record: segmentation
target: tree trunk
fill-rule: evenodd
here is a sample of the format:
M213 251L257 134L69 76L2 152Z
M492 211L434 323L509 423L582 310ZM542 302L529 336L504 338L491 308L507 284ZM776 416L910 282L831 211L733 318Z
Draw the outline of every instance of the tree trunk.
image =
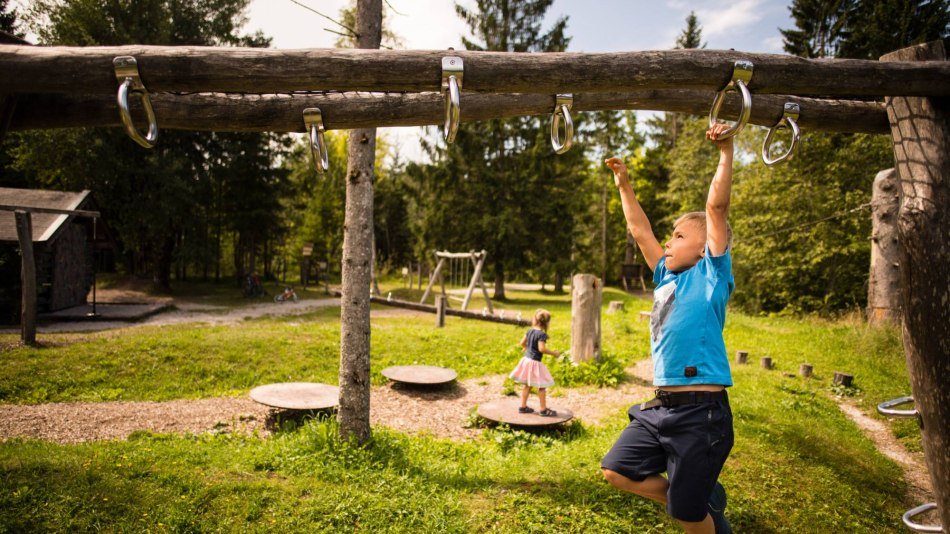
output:
M874 181L872 192L872 213L871 264L869 277L867 317L870 324L885 322L896 323L900 316L899 301L900 297L899 270L901 249L898 235L897 216L900 206L899 176L895 169L888 169L878 173Z
M505 277L503 263L500 261L496 261L495 266L494 291L493 300L502 300L506 299L504 281Z
M341 439L365 443L371 437L370 420L370 292L373 237L373 188L376 134L375 129L357 129L350 132L348 140L348 154L342 271L341 324L341 345L339 379L340 394L338 414ZM378 48L381 40L382 0L358 0L356 10L357 48Z
M602 297L602 283L594 275L586 274L578 274L573 277L571 339L571 358L573 362L577 363L600 358L601 350L601 323L600 316Z
M896 164L900 179L902 197L898 220L899 238L903 251L900 267L903 340L913 395L922 423L923 447L942 522L945 529L950 523L950 392L947 381L950 371L950 285L950 103L946 99L889 97L884 100L892 127ZM942 41L936 41L889 53L880 59L911 61L934 60L946 61L946 54Z

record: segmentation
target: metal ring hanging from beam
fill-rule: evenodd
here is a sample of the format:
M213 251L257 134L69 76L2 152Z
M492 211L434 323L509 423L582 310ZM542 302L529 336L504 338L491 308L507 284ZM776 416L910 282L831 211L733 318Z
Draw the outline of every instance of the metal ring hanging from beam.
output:
M148 93L139 76L136 59L131 56L120 56L112 59L117 80L120 84L117 95L117 102L120 113L120 117L127 133L135 142L146 148L152 148L157 140L158 134L158 127L155 115L152 108ZM144 138L136 128L132 120L129 108L128 99L129 93L139 96L146 113L149 125L147 134Z
M458 130L460 119L460 92L463 82L463 63L462 58L455 56L442 57L442 77L441 88L445 104L445 116L443 132L443 139L449 144L454 142Z
M570 113L573 103L573 98L572 94L556 94L556 104L553 113L551 125L551 141L554 149L557 154L562 154L566 152L572 147L574 131L573 122ZM561 117L564 119L564 138L563 143L559 137L559 128Z
M742 101L742 107L735 125L719 135L718 139L723 140L737 135L747 124L751 111L752 106L751 95L747 87L752 77L753 71L753 63L745 60L737 60L734 65L733 78L724 88L719 91L714 99L709 116L709 127L714 126L718 121L718 114L728 92L735 91L741 95Z
M770 128L762 146L762 156L764 163L768 166L772 166L787 160L791 159L800 139L800 129L797 123L798 118L800 114L800 107L798 103L786 102L784 105L783 115L779 122ZM770 148L773 136L779 129L789 127L792 132L792 137L790 145L785 153L775 158L770 158Z
M927 503L911 509L904 513L902 517L903 523L911 530L915 532L934 533L941 533L943 530L941 525L932 525L920 524L913 521L913 518L938 508L937 503Z
M882 415L896 417L914 417L918 416L918 412L915 407L909 410L901 409L895 409L896 406L914 402L914 398L911 396L905 396L880 403L877 407L877 411Z
M320 108L307 108L303 110L303 116L309 139L310 151L313 158L314 166L318 174L324 174L329 168L328 154L327 147L324 136L325 128L322 119L322 113Z

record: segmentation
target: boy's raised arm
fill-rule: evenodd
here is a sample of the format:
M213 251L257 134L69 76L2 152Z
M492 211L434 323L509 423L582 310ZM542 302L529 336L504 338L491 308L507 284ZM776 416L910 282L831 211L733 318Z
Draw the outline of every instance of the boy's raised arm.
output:
M718 140L718 136L729 127L722 123L712 126L706 133L706 137L717 145L720 150L720 158L716 172L710 186L706 205L707 223L707 245L712 256L722 256L729 246L728 213L730 202L733 160L733 139Z
M616 157L612 157L605 160L605 164L614 172L615 185L619 188L624 213L628 228L638 245L650 269L654 270L656 265L663 254L663 249L654 235L648 218L637 200L629 179L626 167L621 159Z

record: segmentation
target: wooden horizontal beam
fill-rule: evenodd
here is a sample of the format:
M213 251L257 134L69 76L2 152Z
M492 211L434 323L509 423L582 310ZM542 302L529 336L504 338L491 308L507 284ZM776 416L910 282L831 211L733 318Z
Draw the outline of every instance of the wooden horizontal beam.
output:
M385 91L412 92L439 91L441 80L441 58L450 55L464 58L464 91L501 93L578 93L673 89L719 90L731 80L735 60L749 60L755 67L749 87L756 94L793 94L805 96L950 96L950 64L946 61L901 62L840 59L807 59L784 55L708 50L675 50L605 53L514 53L467 51L403 51L343 49L305 49L291 50L227 47L172 47L146 46L94 47L47 47L0 45L0 93L114 93L117 83L112 62L116 56L134 55L143 83L150 92L238 92L263 94L296 91Z
M491 314L485 314L451 308L445 308L446 315L454 316L458 317L519 326L530 326L532 321L525 319L518 319L517 316L509 317L503 317ZM435 306L400 300L371 295L369 300L374 303L397 307L434 314L437 311ZM338 289L332 292L334 296L340 297L342 294Z
M160 129L216 131L253 131L304 132L302 110L309 107L320 107L326 129L344 129L376 127L442 125L444 120L444 101L439 93L346 93L261 95L221 94L181 94L159 93L150 96ZM778 95L755 95L750 123L771 127L782 117L784 102L795 102L801 106L799 125L806 131L889 133L889 127L883 104L876 102L826 100ZM44 94L21 95L10 125L10 130L22 130L98 126L117 127L121 124L115 98L111 96L75 96ZM573 111L596 111L618 109L631 109L682 112L700 115L708 114L714 94L710 91L663 90L622 93L592 93L575 95ZM495 95L464 93L461 99L461 118L462 122L521 116L550 114L554 108L555 96L544 94L513 94ZM730 92L720 117L734 120L738 111L738 99ZM144 129L144 114L138 113L137 124ZM139 104L134 99L131 103L134 111Z

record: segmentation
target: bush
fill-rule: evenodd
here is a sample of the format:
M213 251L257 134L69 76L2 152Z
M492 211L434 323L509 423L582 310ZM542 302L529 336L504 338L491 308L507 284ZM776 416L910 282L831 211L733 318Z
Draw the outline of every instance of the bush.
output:
M556 358L550 368L556 383L561 386L570 387L581 385L595 385L599 387L615 387L626 380L623 363L616 357L608 354L601 354L600 359L579 363L572 362L569 354L566 352Z

